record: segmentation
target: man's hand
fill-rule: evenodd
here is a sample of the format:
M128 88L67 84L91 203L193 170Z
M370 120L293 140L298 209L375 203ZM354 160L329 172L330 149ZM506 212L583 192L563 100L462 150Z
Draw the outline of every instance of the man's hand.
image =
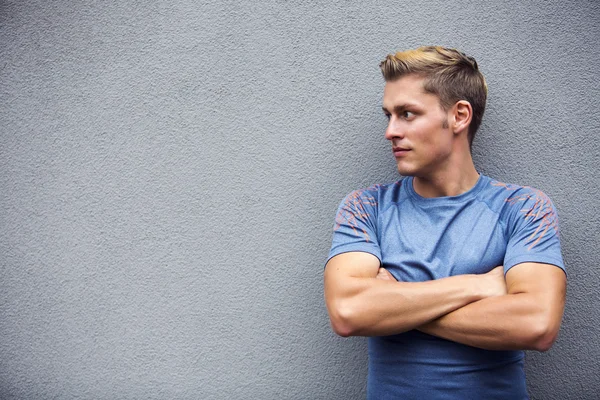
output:
M386 269L382 267L380 267L377 274L376 279L378 279L390 281L396 281L395 277Z
M505 279L504 274L504 270L503 266L498 266L493 269L487 273L479 275L480 279L481 288L485 298L506 295L507 293L507 288Z

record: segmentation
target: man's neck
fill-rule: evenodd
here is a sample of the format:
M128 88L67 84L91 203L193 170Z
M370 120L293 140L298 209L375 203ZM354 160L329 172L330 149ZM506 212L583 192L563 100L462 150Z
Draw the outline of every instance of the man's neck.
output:
M422 176L415 176L413 180L413 187L417 194L425 198L452 196L456 196L466 192L473 188L479 179L479 174L476 170L472 160L470 156L462 158L461 163L449 163L447 167L430 174Z

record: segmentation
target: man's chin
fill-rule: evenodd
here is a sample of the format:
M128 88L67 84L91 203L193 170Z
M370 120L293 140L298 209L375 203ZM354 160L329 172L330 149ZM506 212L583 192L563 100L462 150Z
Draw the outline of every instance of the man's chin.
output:
M397 169L400 175L405 176L414 176L417 172L415 169L402 166L397 166Z

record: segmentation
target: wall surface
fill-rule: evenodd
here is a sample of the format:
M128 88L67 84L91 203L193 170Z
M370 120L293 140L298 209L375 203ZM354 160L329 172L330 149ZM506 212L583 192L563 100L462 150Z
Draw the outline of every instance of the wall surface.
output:
M387 53L429 43L460 48L477 59L490 87L488 110L473 148L478 170L499 180L538 187L550 195L559 211L564 255L569 275L567 307L559 340L549 353L527 353L528 384L532 399L594 399L599 391L600 327L600 222L598 218L600 110L600 3L591 0L474 2L437 0L344 2L290 1L28 1L0 1L0 399L361 399L365 396L366 347L364 338L341 339L331 332L323 300L322 273L337 204L350 190L399 179L383 133L386 121L380 110L383 83L377 65Z

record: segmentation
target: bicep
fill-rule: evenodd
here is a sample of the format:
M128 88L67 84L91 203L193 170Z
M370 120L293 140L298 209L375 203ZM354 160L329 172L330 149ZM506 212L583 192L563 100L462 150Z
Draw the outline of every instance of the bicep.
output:
M506 274L506 278L507 290L509 294L515 294L526 293L535 296L539 303L544 305L552 318L560 320L564 309L566 290L566 277L565 273L562 269L550 264L530 262L525 262L512 267Z
M324 280L326 297L342 295L352 290L353 282L354 278L376 278L380 265L380 260L372 254L364 252L347 252L335 256L330 259L325 267Z
M325 270L326 276L328 273L335 275L341 274L356 277L376 277L380 264L380 260L374 255L370 253L356 251L358 252L350 252L339 254L331 258L326 265Z

